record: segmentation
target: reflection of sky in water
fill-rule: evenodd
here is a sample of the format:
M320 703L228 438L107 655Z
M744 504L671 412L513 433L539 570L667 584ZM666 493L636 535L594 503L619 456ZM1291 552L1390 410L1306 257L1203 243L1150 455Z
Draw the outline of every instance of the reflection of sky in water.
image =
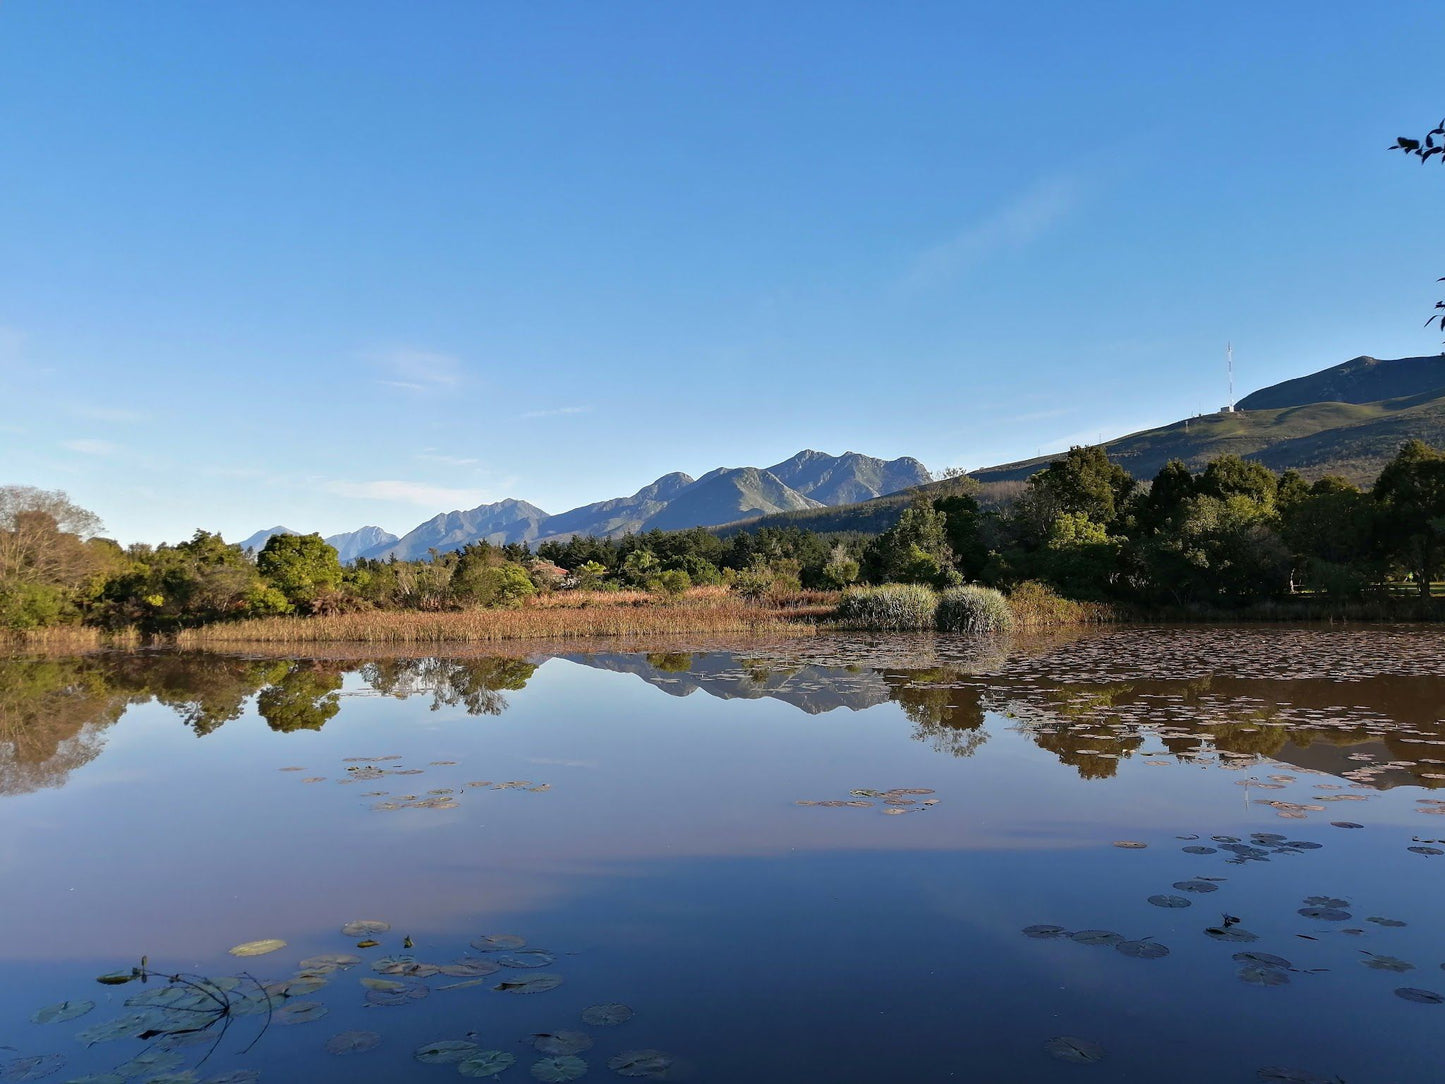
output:
M495 716L375 694L356 672L346 674L339 710L321 729L274 733L251 709L200 739L161 703L137 703L104 731L101 755L72 769L64 786L0 796L0 956L11 979L0 994L0 1040L28 1053L67 1052L75 1073L103 1068L66 1039L81 1023L34 1028L23 1021L39 1005L71 997L124 1000L89 979L148 953L161 966L227 971L226 947L255 938L284 937L291 947L251 966L284 976L302 956L349 947L336 930L348 918L383 917L396 925L385 952L409 932L419 959L453 960L476 933L514 932L558 953L564 988L526 999L479 989L441 992L405 1009L362 1009L354 972L316 995L333 1009L323 1022L273 1031L247 1059L270 1079L451 1079L453 1070L410 1062L412 1046L473 1031L520 1058L502 1079L527 1079L528 1051L516 1041L533 1031L574 1027L583 1004L622 999L640 1015L587 1054L595 1079L618 1048L659 1046L696 1062L698 1081L1031 1080L1250 1080L1258 1067L1278 1063L1357 1080L1437 1080L1445 1006L1411 1005L1391 995L1395 986L1445 987L1437 902L1445 861L1406 852L1412 836L1445 836L1445 817L1420 816L1421 781L1397 770L1384 791L1269 760L1179 762L1149 728L1125 721L1141 741L1110 778L1086 778L1031 726L1048 703L1073 697L1038 680L885 667L767 666L712 653L689 674L678 661L622 655L545 661ZM1198 713L1254 711L1274 700L1422 723L1394 688L1353 681L1331 698L1317 675L1309 686L1247 675L1215 681ZM1277 832L1326 847L1242 865L1181 851L1176 835ZM1133 961L1109 949L1019 936L1033 922L1108 929L1169 944L1167 959ZM798 808L796 800L844 799L856 788L932 788L940 804L902 817L867 809ZM1271 990L1240 984L1230 954L1251 947L1331 970ZM1278 755L1334 774L1362 767L1351 752L1399 757L1369 733L1344 743L1292 742ZM938 720L972 703L989 709L971 757L939 752ZM425 795L434 787L457 790L460 809L373 813L367 791ZM1038 1048L1058 1033L1102 1041L1109 1060L1093 1070L1050 1061ZM1178 880L1203 875L1229 879L1187 910L1158 910L1143 901ZM348 757L393 755L425 773L342 785ZM329 1035L354 1026L382 1032L382 1048L351 1059L317 1052ZM1296 915L1304 897L1318 893L1351 899L1352 920L1329 925ZM1227 910L1262 938L1251 946L1214 943L1200 932ZM1326 795L1368 795L1285 820L1255 799L1304 803ZM1111 694L1110 705L1147 717L1163 687ZM1402 976L1360 967L1361 950L1400 956L1417 966ZM548 782L547 793L464 788L474 780ZM1280 791L1236 785L1292 775ZM1400 930L1365 923L1367 915L1407 920ZM1117 839L1148 840L1143 852L1110 847ZM945 688L943 700L920 702L918 689ZM1363 823L1364 831L1331 828L1331 819Z

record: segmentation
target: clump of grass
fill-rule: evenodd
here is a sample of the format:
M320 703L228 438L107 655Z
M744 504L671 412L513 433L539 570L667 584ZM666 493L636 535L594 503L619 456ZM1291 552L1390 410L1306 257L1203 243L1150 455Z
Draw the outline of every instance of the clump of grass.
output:
M1121 619L1114 607L1104 603L1078 601L1065 598L1048 586L1037 581L1025 581L1014 588L1007 599L1016 627L1024 629L1039 629L1077 625L1107 623Z
M138 631L130 628L113 631L88 626L60 625L23 630L0 630L0 646L17 651L54 651L73 652L120 646L133 646L141 642L142 637Z
M939 596L928 586L909 584L886 584L872 587L853 588L844 593L835 614L839 622L849 627L882 631L908 631L934 628Z
M936 611L936 624L941 631L962 633L977 636L1000 634L1011 630L1014 623L1014 614L1004 596L995 589L976 585L963 585L946 590L940 596Z

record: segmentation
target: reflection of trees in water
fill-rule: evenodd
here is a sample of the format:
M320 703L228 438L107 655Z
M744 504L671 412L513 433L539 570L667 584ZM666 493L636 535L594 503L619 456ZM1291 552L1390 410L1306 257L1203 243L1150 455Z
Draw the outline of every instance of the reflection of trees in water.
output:
M972 756L987 740L988 734L983 726L985 717L978 686L959 684L960 675L946 667L920 671L880 671L892 698L916 726L911 738L929 745L936 751L959 757Z
M430 710L460 706L470 715L500 715L509 706L501 691L521 691L536 671L538 665L519 658L476 658L470 659L408 658L369 662L361 667L360 673L367 684L381 694L401 699L416 695L430 695L432 699Z
M670 652L668 653L648 653L646 658L649 665L662 672L669 673L684 673L692 670L693 656L691 652Z
M22 793L64 784L70 772L94 759L104 746L104 731L121 717L129 705L154 701L168 707L198 736L205 736L242 715L254 695L257 712L274 731L319 730L340 711L340 691L346 674L357 670L379 692L400 697L420 694L432 696L432 708L461 707L471 715L500 714L508 705L499 690L521 690L537 666L524 660L488 658L465 660L407 659L364 664L244 658L209 654L140 652L68 657L0 659L0 794Z

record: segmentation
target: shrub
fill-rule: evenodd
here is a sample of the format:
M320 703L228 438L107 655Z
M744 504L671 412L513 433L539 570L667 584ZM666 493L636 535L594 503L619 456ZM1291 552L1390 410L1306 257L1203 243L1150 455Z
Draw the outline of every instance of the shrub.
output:
M836 616L844 624L857 628L894 631L926 629L934 627L938 598L931 588L916 584L886 584L881 586L851 589L845 593L838 607Z
M1093 623L1101 623L1118 619L1114 609L1106 604L1077 601L1065 598L1046 585L1036 581L1026 581L1017 585L1009 594L1008 601L1017 627L1033 629Z
M970 635L989 635L1007 632L1013 627L1013 613L1008 602L1001 593L994 589L975 585L965 585L948 589L940 596L936 612L937 627L942 631L964 633Z

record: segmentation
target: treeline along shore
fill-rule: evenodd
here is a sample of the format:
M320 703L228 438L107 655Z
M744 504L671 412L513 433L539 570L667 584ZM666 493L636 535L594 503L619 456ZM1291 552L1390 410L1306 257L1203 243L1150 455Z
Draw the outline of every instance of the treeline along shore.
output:
M358 560L346 566L318 535L275 535L253 553L202 529L179 544L121 546L102 536L99 518L59 493L23 486L0 487L0 627L14 642L57 645L165 639L184 644L313 641L425 642L704 633L805 634L820 626L987 632L1008 628L1133 619L1323 619L1437 620L1445 609L1435 590L1445 564L1445 453L1416 440L1404 445L1367 489L1335 476L1313 480L1226 454L1196 473L1171 461L1150 481L1135 480L1100 448L1075 447L1032 476L1013 500L983 509L968 478L919 498L880 534L822 533L796 527L673 531L495 546L481 541L419 560Z

